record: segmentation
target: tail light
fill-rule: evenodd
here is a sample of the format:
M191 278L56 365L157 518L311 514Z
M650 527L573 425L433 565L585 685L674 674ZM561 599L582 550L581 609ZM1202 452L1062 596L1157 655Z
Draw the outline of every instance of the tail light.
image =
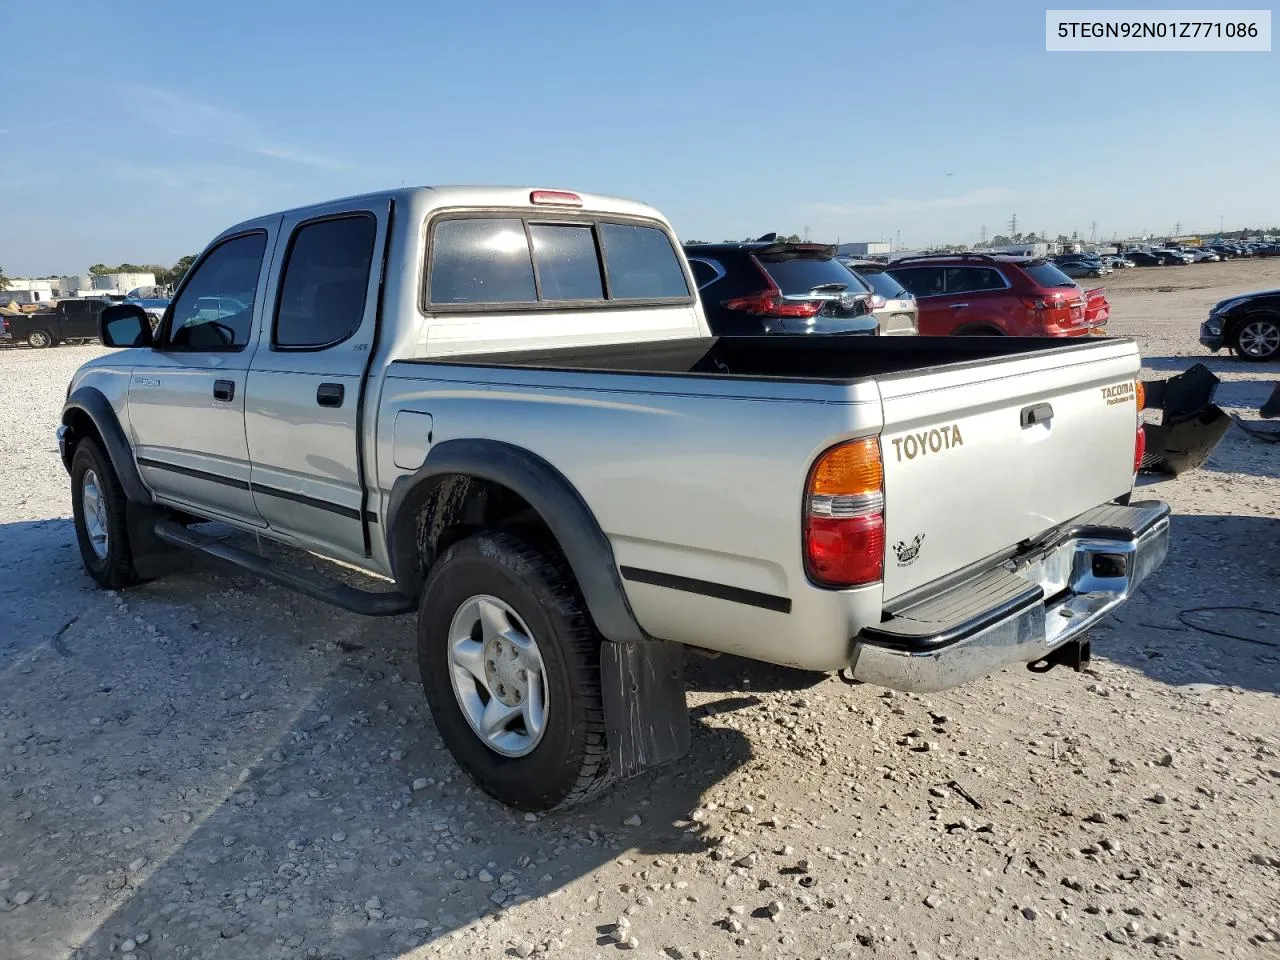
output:
M867 312L869 313L879 309L883 309L887 304L887 300L884 296L877 294L872 294L866 301Z
M783 298L780 291L776 287L772 290L765 290L745 296L722 301L725 308L757 316L810 318L817 316L823 305L823 301L788 301Z
M760 263L752 256L751 261L757 270L766 286L763 290L743 296L723 301L722 307L756 316L811 318L817 316L823 305L822 300L788 301L783 297L781 289Z
M1135 394L1137 413L1137 428L1135 440L1134 460L1133 473L1138 474L1146 451L1146 444L1145 427L1143 419L1143 411L1145 407L1145 384L1140 380L1135 380Z
M881 581L883 574L885 540L884 517L883 472L878 438L868 438L842 444L824 452L811 470L806 490L804 540L806 570L813 581L827 587L852 587Z

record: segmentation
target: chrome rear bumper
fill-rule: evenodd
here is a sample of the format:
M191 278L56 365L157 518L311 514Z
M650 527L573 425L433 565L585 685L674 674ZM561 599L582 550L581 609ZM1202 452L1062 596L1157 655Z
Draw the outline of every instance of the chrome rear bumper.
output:
M1162 502L1154 501L1127 506L1107 505L1085 514L1055 532L1053 536L997 566L894 611L887 621L856 636L851 670L859 681L906 691L933 692L957 686L1013 664L1038 661L1057 648L1079 638L1102 617L1125 601L1166 558L1169 535L1169 507Z

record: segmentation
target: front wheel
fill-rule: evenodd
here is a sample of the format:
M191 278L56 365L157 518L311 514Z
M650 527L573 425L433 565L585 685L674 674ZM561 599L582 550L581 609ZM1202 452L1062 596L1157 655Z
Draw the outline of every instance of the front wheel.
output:
M1246 360L1260 362L1272 360L1280 353L1280 321L1270 318L1245 319L1237 330L1235 337L1235 348L1238 355Z
M599 791L610 782L600 678L600 638L566 565L507 533L484 532L452 545L433 566L423 590L418 623L419 662L424 690L439 733L457 762L484 790L503 803L521 809L539 811L571 805Z
M30 347L39 349L50 347L53 343L53 338L47 331L39 330L34 330L29 333L27 337L27 341Z
M94 580L106 589L121 589L132 581L132 557L126 524L126 499L111 463L95 440L85 437L77 446L72 458L71 477L73 516L76 535L85 569Z

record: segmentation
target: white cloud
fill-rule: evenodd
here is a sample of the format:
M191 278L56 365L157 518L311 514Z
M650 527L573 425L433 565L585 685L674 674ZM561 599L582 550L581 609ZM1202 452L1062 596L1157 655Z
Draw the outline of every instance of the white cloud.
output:
M116 180L145 185L153 199L168 203L170 198L160 198L160 192L180 193L182 203L219 211L242 212L256 208L268 202L267 197L278 191L265 190L260 177L251 172L237 167L213 165L167 166L136 163L120 159L105 169Z
M345 161L300 149L293 145L275 140L252 119L237 112L214 105L193 100L171 91L151 87L128 85L120 89L120 98L137 121L175 136L186 137L240 150L260 156L325 170L350 170L353 165Z
M852 216L876 216L880 215L897 216L931 211L985 206L1011 200L1015 195L1013 191L1005 188L983 187L965 194L928 198L906 199L891 198L874 204L848 204L814 203L806 205L806 209L816 215L834 218L842 218Z

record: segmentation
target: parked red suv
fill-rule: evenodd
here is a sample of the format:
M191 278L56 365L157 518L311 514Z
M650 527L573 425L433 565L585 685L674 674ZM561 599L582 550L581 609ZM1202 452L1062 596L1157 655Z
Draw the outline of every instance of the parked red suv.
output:
M962 254L909 257L892 261L885 270L917 298L920 336L976 335L1045 336L1076 336L1104 333L1110 310L1102 288L1087 292L1048 260L1040 259Z

